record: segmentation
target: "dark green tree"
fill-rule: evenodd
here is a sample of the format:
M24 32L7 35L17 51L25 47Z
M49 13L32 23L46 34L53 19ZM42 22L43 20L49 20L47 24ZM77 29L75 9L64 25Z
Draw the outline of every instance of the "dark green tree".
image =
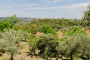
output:
M57 53L56 47L58 44L57 40L59 40L51 34L42 34L42 36L41 34L37 40L37 44L36 42L37 47L40 51L40 53L44 58L50 56L48 57L52 56L50 57L55 57Z

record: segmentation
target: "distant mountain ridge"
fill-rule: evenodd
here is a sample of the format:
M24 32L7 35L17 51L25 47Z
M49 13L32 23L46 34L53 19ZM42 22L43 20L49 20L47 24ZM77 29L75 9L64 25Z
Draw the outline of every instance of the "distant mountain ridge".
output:
M39 19L43 19L41 18L35 18L23 17L17 17L20 21L27 22L29 22L33 20L33 19L38 20ZM10 17L0 17L0 21L4 20L5 18L9 20L10 20ZM78 19L76 20L80 20L82 19ZM45 18L44 17L44 19L45 19ZM73 20L74 20L74 19L73 18Z
M41 18L34 18L22 17L17 17L20 21L29 22L33 20L33 19L37 20ZM10 19L10 17L0 17L0 21L4 20L5 19L11 20Z

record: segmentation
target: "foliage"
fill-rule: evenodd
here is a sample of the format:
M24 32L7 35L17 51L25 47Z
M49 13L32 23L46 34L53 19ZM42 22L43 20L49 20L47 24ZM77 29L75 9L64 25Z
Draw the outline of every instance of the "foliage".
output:
M90 59L89 57L90 55L90 45L89 47L90 43L90 36L89 36L86 34L80 33L82 34L74 35L69 35L64 38L62 38L60 42L59 43L59 44L56 49L57 49L58 53L59 54L68 56L72 57L70 58L73 59L73 57L76 53L78 56L81 56L87 59Z
M15 31L19 30L19 26L13 26L12 29L17 30Z
M26 31L23 32L23 36L25 40L25 43L27 38L28 38L29 34L27 31Z
M2 21L0 21L0 30L2 33L5 28L7 29L10 29L10 26L12 25L10 25L8 20L6 19Z
M23 32L20 30L16 31L12 29L8 30L4 29L4 33L2 33L2 38L0 40L0 45L2 46L0 46L3 50L4 48L8 54L11 54L11 60L13 59L13 55L15 55L19 53L19 49L18 51L19 46L17 45L21 40L23 37Z
M28 29L25 27L24 26L23 31L29 32L27 33L30 33L30 29Z
M28 40L29 38L28 46L29 44L29 49L31 53L31 57L33 55L33 51L35 55L35 50L37 47L36 43L38 38L38 37L33 34L30 34Z
M80 55L86 58L86 59L90 59L90 36L89 36L86 34L79 34L77 39L79 40L80 48L78 49L79 53L79 55Z
M55 30L53 30L50 26L44 25L41 27L41 32L46 33L44 34L50 33L54 35L56 34Z
M82 18L84 20L90 20L90 5L88 5L87 8L88 10L83 12L84 14Z
M84 13L84 14L82 18L83 21L87 21L88 22L84 25L86 25L90 26L90 5L87 6L87 11L82 12Z
M15 25L13 24L15 24L20 21L17 19L15 14L11 16L9 22L11 25L10 29L11 28Z
M76 35L81 33L86 34L86 32L82 30L81 31L79 27L74 27L70 28L67 32L67 35L75 35L76 33Z
M9 20L5 19L2 21L0 21L0 30L2 33L5 28L8 29L14 28L12 27L20 20L17 19L15 14L9 18L11 19Z
M59 54L69 56L71 57L71 60L73 59L73 55L77 53L78 49L80 48L80 44L78 38L80 38L76 35L71 35L73 36L69 35L65 37L64 40L65 41L60 41L59 46L56 48Z
M34 34L30 34L29 37L29 45L31 46L35 46L36 42L38 38L37 36L34 36Z
M58 44L58 42L57 41L59 40L51 34L43 34L39 36L39 38L37 39L37 43L36 43L38 49L40 49L40 53L41 55L45 55L44 57L46 57L46 56L56 56L57 52L56 49L55 49ZM45 54L46 54L46 55Z
M31 33L36 33L38 31L37 26L35 23L34 25L32 25L30 29L31 31Z

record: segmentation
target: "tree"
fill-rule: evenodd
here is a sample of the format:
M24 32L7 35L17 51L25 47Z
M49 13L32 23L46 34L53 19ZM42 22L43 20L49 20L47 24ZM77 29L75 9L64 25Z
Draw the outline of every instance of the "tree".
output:
M24 30L23 34L25 41L26 43L27 41L26 39L29 35L29 33L25 31Z
M89 20L90 20L90 5L87 6L87 11L82 12L84 13L84 14L82 18L82 19Z
M2 21L0 21L0 30L2 33L4 29L12 29L15 24L19 21L16 17L15 13L14 15L10 17L10 20L5 19Z
M27 33L30 33L30 29L29 29L25 27L24 26L23 31L29 32Z
M20 46L18 44L21 40L23 37L23 32L20 30L16 31L12 29L8 30L4 29L4 33L2 33L2 38L0 40L0 44L1 46L0 47L6 50L7 53L11 55L11 60L13 60L13 55L15 55L19 53L19 50Z
M70 36L65 36L67 37L63 40L65 41L60 41L58 48L57 46L58 53L62 54L61 55L65 54L66 56L70 56L71 58L71 60L73 60L73 55L76 54L80 46L79 40L78 39L79 37L75 35L72 36L68 35Z
M82 30L81 31L79 27L74 27L76 26L72 27L68 30L67 29L67 34L65 35L76 35L81 33L86 34L86 32Z
M90 26L90 5L87 6L87 11L82 12L84 13L84 14L82 18L82 20L87 20L89 22L86 24Z
M33 24L30 29L31 33L36 33L38 31L37 26L36 24Z
M56 56L57 52L56 47L58 44L57 40L59 40L51 34L50 33L48 34L44 34L40 35L38 39L37 40L37 44L36 42L37 47L40 51L40 53L43 57L44 58L49 56L54 57Z
M11 28L18 22L20 21L17 19L15 14L11 16L9 21L11 26Z
M41 32L46 33L44 34L50 33L54 35L56 34L56 31L51 28L50 26L44 25L41 27Z
M13 26L12 29L17 30L15 31L19 30L19 26Z
M86 60L90 59L90 45L89 47L90 43L90 36L89 36L86 34L80 33L82 34L73 35L69 35L64 38L60 40L59 44L56 49L57 49L58 53L59 54L69 56L71 57L71 60L73 60L73 55L76 54L79 56L86 58Z
M79 42L80 46L79 50L78 48L79 54L80 55L85 58L87 59L85 60L90 60L90 36L89 36L86 34L79 34L77 38Z
M61 27L59 24L56 24L56 28L59 30Z
M35 55L35 50L37 47L36 43L38 38L38 37L33 34L30 34L28 40L29 38L28 46L29 44L29 49L31 52L31 58L33 54L32 55L33 51Z
M4 21L0 21L0 30L2 33L5 28L7 29L10 29L10 26L12 25L10 25L8 20L6 19L2 20Z

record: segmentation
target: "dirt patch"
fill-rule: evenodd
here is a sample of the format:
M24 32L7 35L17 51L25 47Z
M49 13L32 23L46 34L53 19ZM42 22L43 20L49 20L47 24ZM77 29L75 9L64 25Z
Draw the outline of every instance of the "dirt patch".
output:
M37 32L35 35L35 36L39 36L44 33Z
M60 31L56 32L58 33L58 37L59 39L65 37L63 33Z

